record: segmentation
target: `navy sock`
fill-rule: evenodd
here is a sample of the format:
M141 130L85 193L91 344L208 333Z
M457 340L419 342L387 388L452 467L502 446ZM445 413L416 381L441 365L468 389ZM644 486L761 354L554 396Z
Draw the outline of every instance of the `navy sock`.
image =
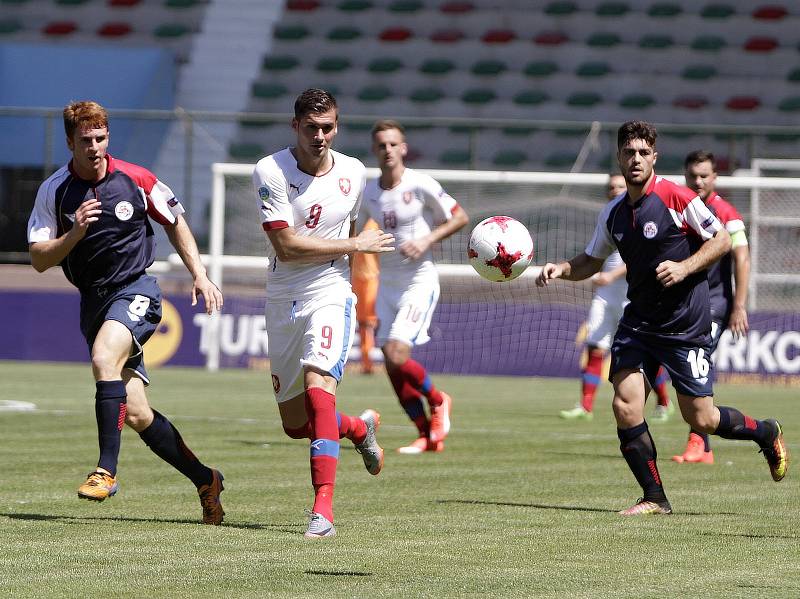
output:
M695 434L703 440L704 444L704 451L706 452L710 451L710 441L708 433L701 432L695 429L691 428L690 433Z
M114 476L116 472L121 442L121 431L125 422L127 394L125 384L121 379L112 381L96 381L95 409L98 432L100 455L98 467L105 469Z
M718 406L720 414L720 422L714 434L727 439L748 440L754 441L761 446L765 446L769 445L773 432L771 428L762 421L754 419L745 415L738 410L730 407Z
M620 449L629 467L643 490L643 499L647 501L660 502L667 501L656 464L657 454L647 423L643 422L642 424L626 429L618 429L618 436L620 440Z
M198 487L212 482L213 476L212 471L198 460L188 447L184 443L180 434L168 419L153 409L154 420L145 430L139 433L140 437L151 450L157 455L187 477Z

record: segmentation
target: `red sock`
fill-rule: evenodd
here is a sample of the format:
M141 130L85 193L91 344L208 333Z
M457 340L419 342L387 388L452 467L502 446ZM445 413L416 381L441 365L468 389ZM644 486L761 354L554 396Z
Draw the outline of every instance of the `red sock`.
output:
M654 386L654 390L658 399L658 404L665 407L669 405L670 399L666 384L669 379L663 366L660 366L657 372Z
M335 407L335 396L320 388L308 388L305 395L306 408L311 425L312 435L310 450L311 479L315 492L315 500L313 510L333 522L333 513L332 504L339 450L339 429Z
M404 374L405 378L417 392L423 394L428 400L430 407L436 407L442 404L443 399L440 392L434 386L424 367L413 359L409 359L397 369Z
M367 431L366 424L361 418L349 416L340 412L336 412L337 416L339 433L339 438L347 438L356 444L360 443L365 439Z
M601 379L604 352L596 348L588 349L587 363L582 372L582 406L588 412L592 412L596 391Z

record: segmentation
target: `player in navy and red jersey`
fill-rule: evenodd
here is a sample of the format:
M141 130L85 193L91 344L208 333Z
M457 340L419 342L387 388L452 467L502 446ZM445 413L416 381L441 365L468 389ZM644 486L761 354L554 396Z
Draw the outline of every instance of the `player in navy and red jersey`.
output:
M710 152L700 150L689 153L685 158L684 173L686 183L705 203L723 224L731 237L732 250L708 268L708 278L712 324L711 334L712 342L709 355L715 351L722 333L728 327L735 336L745 336L749 328L746 307L750 269L750 257L743 219L735 208L715 192L715 185L717 176L715 156ZM671 457L675 461L681 463L700 463L713 464L714 460L707 432L692 429L689 434L685 453Z
M545 264L536 283L542 287L554 279L582 280L599 271L605 258L617 248L626 264L629 302L621 319L611 348L612 362L609 377L614 387L613 405L622 455L642 488L643 497L620 515L667 514L673 512L664 490L656 462L657 452L644 417L644 402L659 364L665 367L672 378L682 415L693 429L731 439L752 440L760 446L775 482L784 479L789 459L780 424L774 419L756 420L733 408L713 405L711 351L711 317L706 269L731 249L730 235L695 192L656 176L655 171L657 130L647 122L629 121L618 130L618 161L628 192L606 205L600 215L595 232L585 251L567 262Z
M109 138L107 111L96 102L84 101L68 104L63 113L67 145L73 158L40 185L28 226L28 237L32 264L39 273L60 264L68 280L81 291L80 328L88 344L96 384L95 407L100 450L98 466L78 489L79 497L101 502L119 489L116 474L123 424L131 425L153 452L190 479L198 489L205 524L221 524L224 514L219 498L223 489L221 473L204 465L192 454L171 422L149 406L144 389L149 380L144 366L142 348L161 321L161 292L155 279L144 273L154 260L154 239L150 218L163 226L169 239L193 277L192 302L195 306L198 294L204 297L208 315L223 306L222 292L207 278L192 234L181 214L185 211L169 188L145 168L116 159L107 153Z

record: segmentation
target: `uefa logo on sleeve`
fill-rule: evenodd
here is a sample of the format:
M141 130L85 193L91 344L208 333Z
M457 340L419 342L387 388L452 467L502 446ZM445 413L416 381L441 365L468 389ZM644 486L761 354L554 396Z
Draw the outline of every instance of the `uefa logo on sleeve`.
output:
M655 222L651 221L647 221L643 226L643 234L646 239L652 239L656 236L658 232L658 228Z

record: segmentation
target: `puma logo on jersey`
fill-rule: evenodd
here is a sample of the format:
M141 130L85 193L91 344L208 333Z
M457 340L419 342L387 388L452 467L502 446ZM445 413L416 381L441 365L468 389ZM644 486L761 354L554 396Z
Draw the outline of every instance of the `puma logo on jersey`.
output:
M290 190L292 189L296 191L299 195L300 191L300 187L301 186L290 183L289 186Z

